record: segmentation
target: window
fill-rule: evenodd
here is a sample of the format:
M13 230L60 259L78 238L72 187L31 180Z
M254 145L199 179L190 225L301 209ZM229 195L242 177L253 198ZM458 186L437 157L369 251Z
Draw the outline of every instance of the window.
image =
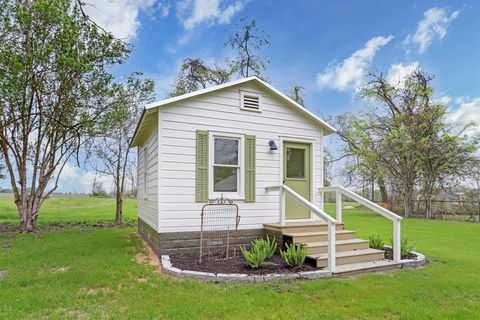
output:
M216 198L222 196L233 199L242 199L244 194L243 189L244 166L243 145L243 135L225 134L210 133L209 154L209 170L211 178L209 180L209 198Z
M143 191L144 189L144 193L143 195L144 199L147 199L148 197L148 189L147 191L148 183L148 145L145 145L144 149L143 150L143 161L144 175L143 179L144 178L143 182L144 186Z
M261 103L262 97L260 94L251 92L244 91L240 91L240 108L243 110L253 111L257 112L261 112Z
M287 147L287 155L286 174L287 178L298 179L305 179L305 149Z

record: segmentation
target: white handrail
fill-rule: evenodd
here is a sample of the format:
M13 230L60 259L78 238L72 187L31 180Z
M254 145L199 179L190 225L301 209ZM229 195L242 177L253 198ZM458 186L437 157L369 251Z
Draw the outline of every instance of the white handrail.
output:
M334 272L336 268L336 228L337 220L332 217L319 208L289 187L285 185L277 185L275 186L266 187L266 191L276 190L280 190L280 224L285 226L285 193L288 193L295 200L302 205L308 208L322 220L327 223L328 227L328 269L330 272Z
M336 219L335 219L316 206L289 187L285 185L280 185L276 186L266 187L267 191L272 190L279 189L281 188L289 194L298 202L309 209L325 222L337 223Z
M320 192L336 192L336 217L338 222L342 224L342 206L341 208L342 199L341 198L342 194L349 198L356 201L393 222L393 256L395 262L400 262L401 258L401 233L400 229L401 227L400 223L403 218L400 216L361 196L341 186L332 186L328 187L323 187L319 188Z
M329 187L323 187L319 188L321 192L339 192L348 197L362 204L370 209L375 212L383 216L392 221L399 221L404 218L388 210L369 200L341 186L331 186Z

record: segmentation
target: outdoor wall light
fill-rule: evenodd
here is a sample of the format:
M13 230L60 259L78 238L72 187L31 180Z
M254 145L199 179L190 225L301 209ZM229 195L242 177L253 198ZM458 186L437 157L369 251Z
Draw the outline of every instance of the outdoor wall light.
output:
M269 142L270 150L278 150L278 147L276 145L274 140L270 140Z

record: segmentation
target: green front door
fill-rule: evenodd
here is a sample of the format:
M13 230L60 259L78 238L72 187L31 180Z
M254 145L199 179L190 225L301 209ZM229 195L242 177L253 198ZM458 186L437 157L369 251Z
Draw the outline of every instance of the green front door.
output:
M310 200L311 179L310 176L310 144L288 142L284 142L283 149L283 155L284 159L283 164L283 170L284 184L292 189L308 200ZM287 192L286 199L286 219L306 219L310 218L310 211L295 200Z

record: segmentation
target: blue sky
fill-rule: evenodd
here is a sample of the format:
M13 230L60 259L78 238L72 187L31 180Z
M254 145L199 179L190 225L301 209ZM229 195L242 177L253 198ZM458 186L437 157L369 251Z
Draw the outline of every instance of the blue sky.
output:
M271 45L260 53L270 60L266 75L274 86L283 91L288 91L295 83L305 87L306 103L309 109L325 118L348 111L358 110L363 103L356 98L356 89L365 79L365 73L369 71L384 71L393 79L400 79L418 65L435 76L435 97L451 107L450 121L463 122L474 120L480 123L480 3L476 1L312 1L196 0L175 1L155 0L89 0L90 6L88 10L94 20L117 36L127 39L133 46L130 58L125 64L113 70L118 76L138 70L156 80L158 100L165 97L182 60L187 57L198 57L210 62L217 61L222 62L232 53L222 45L242 17L255 18L258 26L270 36ZM68 168L61 180L61 191L88 192L93 173L72 167Z

